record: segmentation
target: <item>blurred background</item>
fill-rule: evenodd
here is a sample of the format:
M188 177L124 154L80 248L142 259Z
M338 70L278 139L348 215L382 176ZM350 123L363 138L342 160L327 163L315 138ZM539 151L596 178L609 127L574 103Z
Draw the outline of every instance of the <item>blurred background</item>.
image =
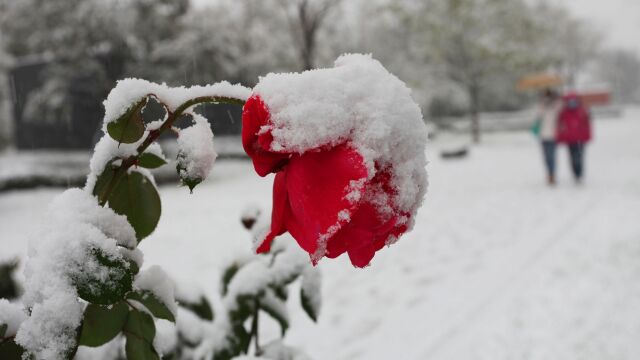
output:
M27 252L29 229L43 212L44 205L65 187L84 185L91 150L101 135L102 101L119 78L138 77L171 85L200 85L226 80L252 87L265 73L298 71L332 65L334 59L345 51L370 53L412 89L430 131L429 159L430 189L413 233L377 256L369 270L353 270L344 259L320 264L325 276L324 312L317 326L296 315L289 339L316 359L636 359L640 349L640 222L640 42L640 2L633 0L565 0L561 1L501 0L0 0L0 263L0 275L19 284L22 261ZM220 157L209 180L190 197L176 186L172 166L157 175L164 206L160 227L144 246L147 264L160 264L179 276L191 278L213 294L210 282L228 252L250 252L249 242L238 219L245 203L256 202L270 209L271 178L257 179L239 144L240 108L217 105L201 108L211 120ZM552 189L545 185L541 149L529 130L535 119L540 91L550 86L561 92L577 91L591 112L595 139L586 149L586 177L580 186L570 181L568 156L559 148L559 185Z

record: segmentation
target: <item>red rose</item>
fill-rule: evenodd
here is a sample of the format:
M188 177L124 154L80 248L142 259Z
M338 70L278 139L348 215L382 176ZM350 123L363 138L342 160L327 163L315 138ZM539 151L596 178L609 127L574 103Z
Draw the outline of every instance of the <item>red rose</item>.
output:
M397 190L392 184L393 165L374 164L373 169L366 165L365 158L348 138L336 144L325 145L302 152L274 151L271 116L267 106L259 95L255 94L244 105L242 119L242 138L244 149L251 158L256 171L261 177L275 172L271 229L257 249L259 253L268 252L273 238L288 231L308 254L315 265L324 255L333 259L346 251L354 267L364 267L368 265L377 250L393 242L408 229L411 219L411 213L401 210L395 201Z

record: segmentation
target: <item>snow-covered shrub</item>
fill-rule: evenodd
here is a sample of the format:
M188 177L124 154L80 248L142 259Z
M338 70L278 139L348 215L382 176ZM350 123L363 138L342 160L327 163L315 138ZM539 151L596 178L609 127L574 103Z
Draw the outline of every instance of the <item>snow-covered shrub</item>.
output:
M209 359L224 360L245 355L260 356L274 360L303 359L307 356L277 340L262 345L258 332L261 315L266 315L280 325L282 338L290 326L287 305L292 282L300 280L300 305L314 322L321 308L319 271L313 267L324 255L331 258L347 252L355 267L367 266L377 251L393 243L413 226L414 216L426 191L425 150L426 133L420 112L407 87L370 56L347 55L337 59L335 67L296 74L269 74L252 90L225 82L204 86L174 88L137 79L120 80L105 100L104 135L95 147L85 188L67 190L51 203L45 223L36 230L29 247L22 304L0 302L0 359L74 359ZM243 105L243 144L259 175L276 172L272 223L255 207L244 212L241 221L253 234L255 248L260 255L235 261L223 271L220 289L220 308L215 313L209 298L172 279L157 265L143 270L143 255L137 245L156 229L161 215L161 200L150 170L168 164L157 139L170 129L178 135L177 174L190 191L208 176L216 157L209 121L192 110L201 103L225 103ZM151 98L165 108L163 118L146 123L141 115ZM194 123L182 131L173 125L187 117ZM296 241L307 254L295 247Z
M213 150L213 135L206 119L190 110L196 105L209 102L221 102L242 105L248 96L250 89L224 82L206 86L173 88L137 79L126 79L119 82L105 101L104 135L95 148L85 189L71 189L58 196L49 207L46 223L39 227L31 241L25 273L25 291L21 305L3 303L0 327L0 354L2 359L19 359L22 355L42 359L57 359L74 358L79 346L97 347L119 339L125 342L124 353L128 359L159 359L165 347L156 343L156 322L160 320L175 322L179 311L174 294L174 283L158 266L140 271L144 257L136 245L154 231L161 216L161 202L150 169L165 165L167 161L156 141L163 132L171 130L175 121L188 114L196 124L183 130L177 130L179 147L178 174L190 190L208 175L216 156ZM141 114L151 96L163 106L167 112L162 119L145 124ZM17 310L24 312L25 316L17 316Z
M287 303L291 291L289 286L296 281L300 282L299 298L303 309L312 320L316 321L321 308L320 286L320 272L309 263L303 253L291 246L292 242L278 241L269 253L248 257L239 258L228 264L222 273L219 285L221 305L216 313L203 293L193 288L186 290L177 284L176 299L178 303L178 316L170 347L165 351L165 355L175 359L203 358L221 360L226 360L251 353L274 360L309 359L300 350L284 345L281 338L261 345L258 325L260 320L265 321L265 316L278 324L283 338L289 328L290 319ZM257 212L252 225L246 227L256 236L260 230L258 224L264 223ZM241 217L245 224L246 213Z

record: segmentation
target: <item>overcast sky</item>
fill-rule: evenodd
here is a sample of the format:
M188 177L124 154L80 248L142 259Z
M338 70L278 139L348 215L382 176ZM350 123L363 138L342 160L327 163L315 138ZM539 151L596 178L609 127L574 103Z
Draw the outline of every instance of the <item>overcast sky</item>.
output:
M565 4L569 9L573 13L578 17L587 20L593 21L594 25L604 36L603 43L604 47L621 47L633 50L640 55L640 0L557 0Z
M606 47L620 47L629 49L634 51L640 56L640 0L545 0L551 3L557 2L563 3L572 13L578 17L592 22L594 26L603 36L603 45ZM196 5L200 6L204 6L213 0L193 0ZM530 1L541 1L539 0L527 0Z

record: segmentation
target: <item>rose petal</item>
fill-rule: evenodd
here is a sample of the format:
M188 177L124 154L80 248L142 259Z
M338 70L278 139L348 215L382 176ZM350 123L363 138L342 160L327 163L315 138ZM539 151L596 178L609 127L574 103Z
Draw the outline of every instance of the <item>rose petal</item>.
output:
M286 179L289 207L289 212L285 219L286 228L305 251L312 255L316 255L321 237L331 238L344 224L348 223L350 214L358 207L359 203L350 201L345 197L354 184L359 184L358 190L362 190L367 177L367 170L362 157L357 151L345 145L341 145L332 149L314 152L310 152L292 158L284 170L287 174ZM324 251L320 250L320 256L324 255ZM332 246L332 253L337 250Z
M270 249L270 245L275 237L282 234L286 231L285 220L289 213L289 205L286 184L286 172L282 171L277 173L274 179L273 190L273 198L271 226L270 230L255 252L260 253L268 252Z
M370 203L362 203L352 218L351 222L343 227L330 241L330 244L345 244L346 250L353 265L357 267L363 267L367 266L373 257L376 251L382 248L395 226L397 218L393 217L387 220L383 220L375 206Z
M244 150L251 157L256 172L261 176L265 176L270 173L279 171L285 165L289 158L289 154L279 153L270 150L270 145L274 138L269 131L259 134L263 126L269 125L270 119L270 115L267 107L259 95L252 95L246 102L243 108L242 119L242 141Z

